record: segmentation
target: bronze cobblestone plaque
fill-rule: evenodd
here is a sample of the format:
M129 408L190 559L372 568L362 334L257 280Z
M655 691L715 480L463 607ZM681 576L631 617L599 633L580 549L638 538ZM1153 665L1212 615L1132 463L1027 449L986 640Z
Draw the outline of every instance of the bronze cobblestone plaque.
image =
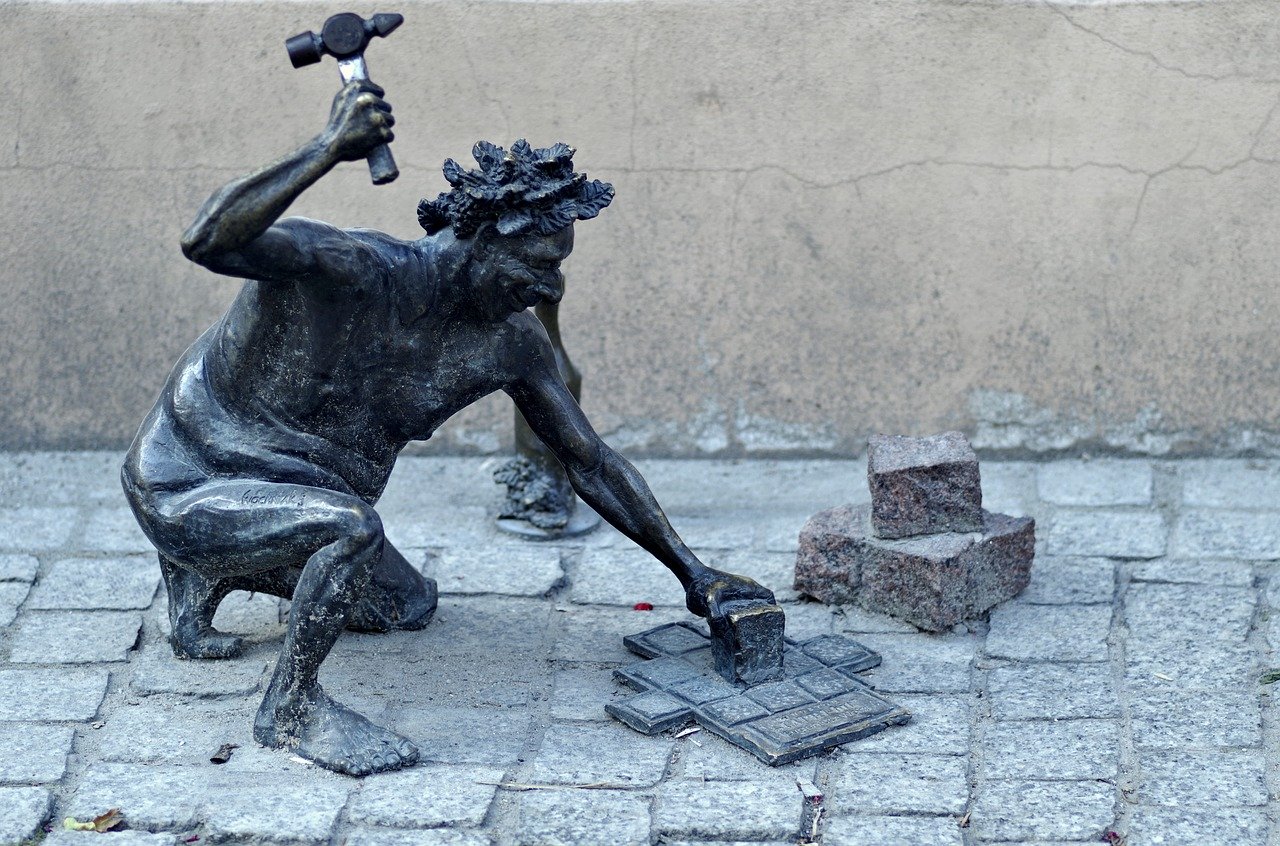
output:
M693 623L671 623L623 639L628 649L651 660L615 670L615 678L640 693L605 705L607 713L644 734L656 734L694 721L772 765L788 763L910 721L910 712L873 691L857 674L879 665L881 656L849 637L822 635L799 643L786 639L784 650L784 680L748 687L732 686L717 675L709 658L708 635Z

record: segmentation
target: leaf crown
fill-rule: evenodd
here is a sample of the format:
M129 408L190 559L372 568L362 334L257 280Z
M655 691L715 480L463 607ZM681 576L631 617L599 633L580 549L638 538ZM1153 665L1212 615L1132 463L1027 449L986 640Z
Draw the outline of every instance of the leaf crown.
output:
M505 236L533 233L549 235L579 220L592 219L613 200L614 186L597 180L588 181L585 174L574 173L572 158L575 150L564 143L557 143L547 148L534 148L521 138L507 150L486 141L478 141L471 151L480 168L476 170L465 169L452 159L444 161L443 174L453 189L432 200L423 199L418 205L418 220L427 233L432 235L450 225L458 238L471 238L484 223L495 222L497 231Z

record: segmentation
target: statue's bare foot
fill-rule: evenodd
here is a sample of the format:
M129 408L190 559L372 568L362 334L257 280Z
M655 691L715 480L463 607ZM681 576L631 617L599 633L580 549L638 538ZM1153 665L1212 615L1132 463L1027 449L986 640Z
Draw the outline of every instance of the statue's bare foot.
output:
M193 625L179 625L173 629L170 640L175 656L190 659L223 659L236 657L241 654L244 643L243 638L223 633L211 627L199 628Z
M411 766L418 761L420 752L415 745L405 737L381 727L333 700L318 688L303 701L274 702L270 694L263 703L255 720L254 739L261 744L273 748L290 748L298 755L328 769L354 776L359 776Z

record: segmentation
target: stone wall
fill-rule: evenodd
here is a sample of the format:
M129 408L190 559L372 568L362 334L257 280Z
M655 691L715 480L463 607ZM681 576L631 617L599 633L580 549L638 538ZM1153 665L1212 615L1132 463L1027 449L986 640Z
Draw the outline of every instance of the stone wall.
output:
M294 212L416 238L415 201L442 189L441 160L465 155L476 138L573 143L583 169L617 185L615 206L579 229L562 317L568 346L586 376L584 406L612 444L651 455L857 452L870 432L968 431L979 449L1007 451L1280 452L1280 298L1274 293L1280 249L1280 33L1273 0L1082 5L885 0L546 2L406 2L355 11L402 11L407 23L368 55L397 112L399 182L373 189L362 163L340 168L295 204ZM185 263L177 238L204 198L224 181L292 147L321 127L338 80L332 64L293 71L281 42L345 6L326 3L8 3L0 6L0 390L0 448L118 447L128 441L176 356L225 306L238 286ZM498 396L459 416L435 440L445 450L498 450L510 436L509 403Z

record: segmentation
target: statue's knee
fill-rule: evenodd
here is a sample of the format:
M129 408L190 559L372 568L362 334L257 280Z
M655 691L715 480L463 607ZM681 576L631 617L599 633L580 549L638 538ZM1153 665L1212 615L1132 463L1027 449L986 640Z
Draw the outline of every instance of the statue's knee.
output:
M384 536L383 524L379 516L373 508L361 505L352 508L348 522L347 535L350 541L361 548L376 546L382 543Z

